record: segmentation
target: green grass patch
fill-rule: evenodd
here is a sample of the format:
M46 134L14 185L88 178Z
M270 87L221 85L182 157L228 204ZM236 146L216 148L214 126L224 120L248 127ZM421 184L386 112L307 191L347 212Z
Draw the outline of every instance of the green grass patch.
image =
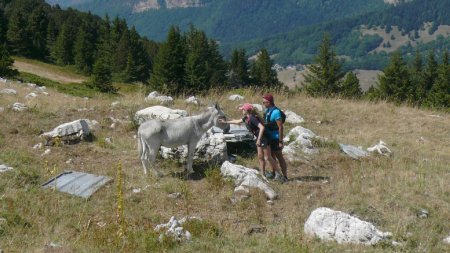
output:
M17 78L23 82L30 83L34 83L40 86L44 86L55 89L59 92L75 96L82 97L89 97L91 98L100 93L95 89L90 87L83 83L81 84L77 83L73 83L63 84L29 73L21 72Z

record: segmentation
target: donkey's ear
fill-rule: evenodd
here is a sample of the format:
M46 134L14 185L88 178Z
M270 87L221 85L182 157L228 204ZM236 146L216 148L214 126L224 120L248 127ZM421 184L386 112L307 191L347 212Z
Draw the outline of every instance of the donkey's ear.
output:
M220 107L218 103L216 101L215 105L215 109L220 110Z

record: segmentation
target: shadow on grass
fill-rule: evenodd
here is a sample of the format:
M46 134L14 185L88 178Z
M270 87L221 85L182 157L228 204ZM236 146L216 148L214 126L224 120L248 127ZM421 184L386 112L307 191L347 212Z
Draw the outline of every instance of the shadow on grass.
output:
M293 181L310 182L326 181L330 181L330 177L322 176L300 176L298 177L290 178L289 181Z

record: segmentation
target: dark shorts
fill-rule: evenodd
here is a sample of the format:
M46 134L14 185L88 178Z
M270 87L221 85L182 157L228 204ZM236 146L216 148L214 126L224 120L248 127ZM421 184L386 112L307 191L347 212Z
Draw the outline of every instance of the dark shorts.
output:
M267 147L268 146L268 142L266 138L264 137L263 137L260 142L261 144L261 146L263 149ZM256 141L255 139L255 143L256 145Z
M279 151L283 150L279 147L279 140L270 139L268 142L269 146L270 144L271 151Z

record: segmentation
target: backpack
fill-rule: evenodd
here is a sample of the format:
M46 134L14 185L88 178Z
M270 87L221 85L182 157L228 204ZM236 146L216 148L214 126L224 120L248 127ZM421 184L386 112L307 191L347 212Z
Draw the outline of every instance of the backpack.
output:
M278 130L278 126L275 121L270 121L270 119L272 112L276 109L280 111L281 116L281 120L284 125L286 118L286 114L282 110L277 107L274 107L266 116L266 122L265 127L266 127L271 130Z

